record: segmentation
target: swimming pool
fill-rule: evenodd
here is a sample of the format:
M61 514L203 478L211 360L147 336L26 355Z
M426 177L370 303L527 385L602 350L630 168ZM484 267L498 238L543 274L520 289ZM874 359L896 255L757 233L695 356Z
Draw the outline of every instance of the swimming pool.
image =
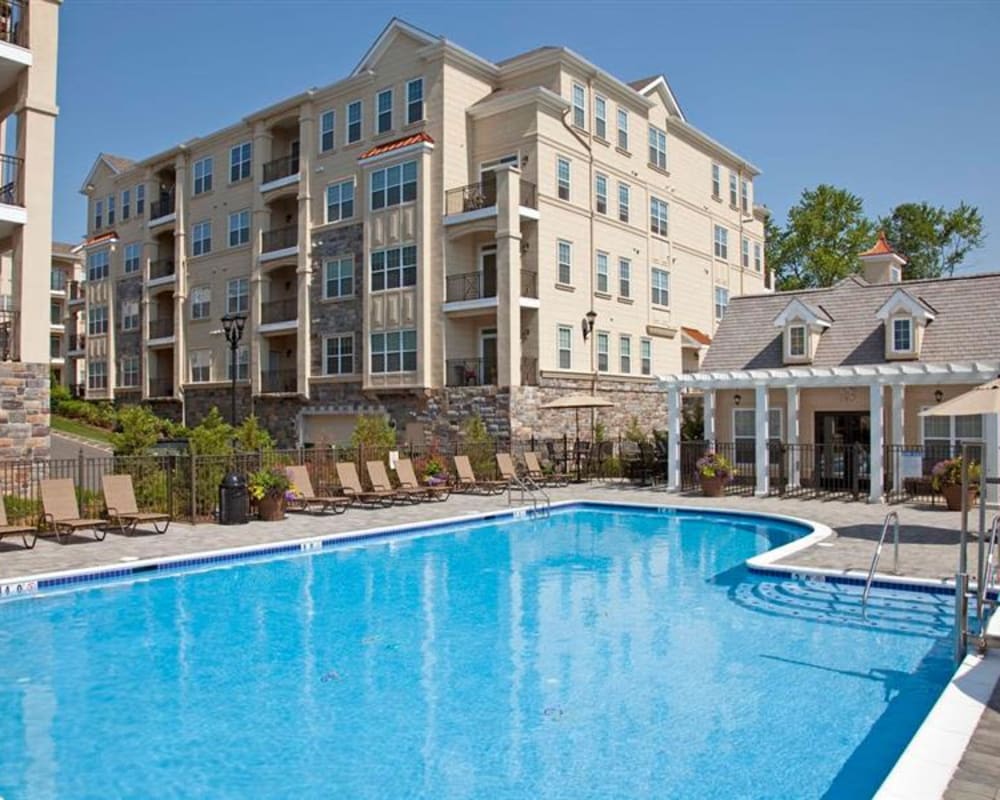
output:
M867 624L860 616L860 587L751 575L743 560L806 533L792 522L703 512L571 507L538 519L499 519L338 546L307 555L96 585L72 592L0 604L0 795L10 798L140 796L145 797L544 798L860 798L872 796L953 673L948 635L952 600L938 594L875 590Z

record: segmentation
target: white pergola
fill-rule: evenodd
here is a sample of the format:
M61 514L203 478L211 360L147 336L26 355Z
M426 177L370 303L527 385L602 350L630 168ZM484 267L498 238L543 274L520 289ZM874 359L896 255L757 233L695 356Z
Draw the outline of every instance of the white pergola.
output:
M902 444L904 437L904 388L913 385L979 384L997 377L1000 367L1000 360L938 363L905 362L870 365L827 367L796 366L779 368L685 373L658 377L659 385L668 392L668 489L678 492L681 485L680 462L681 396L686 391L701 391L704 399L705 441L716 442L715 421L715 391L732 389L753 389L755 393L755 437L756 495L765 497L769 492L768 448L769 430L769 389L784 389L787 393L787 445L797 445L799 435L799 390L809 388L850 387L869 387L870 437L870 502L882 502L884 494L883 475L883 456L886 434L883 424L883 392L887 385L891 391L890 433L893 443ZM996 415L988 415L984 421L985 461L984 467L989 474L997 473L998 432ZM797 462L790 477L793 485L798 483Z

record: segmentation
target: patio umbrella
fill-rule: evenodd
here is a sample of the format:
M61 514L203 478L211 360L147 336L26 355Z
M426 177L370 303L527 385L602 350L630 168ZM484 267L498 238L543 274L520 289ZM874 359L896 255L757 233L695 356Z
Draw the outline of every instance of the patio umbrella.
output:
M976 387L950 400L946 401L920 412L919 416L953 416L991 414L1000 414L1000 378L994 380Z
M576 441L579 444L579 409L592 409L614 407L615 403L606 399L590 394L574 394L561 397L540 406L540 408L553 410L564 409L575 409ZM579 446L575 446L577 473L577 481L580 481L581 471Z

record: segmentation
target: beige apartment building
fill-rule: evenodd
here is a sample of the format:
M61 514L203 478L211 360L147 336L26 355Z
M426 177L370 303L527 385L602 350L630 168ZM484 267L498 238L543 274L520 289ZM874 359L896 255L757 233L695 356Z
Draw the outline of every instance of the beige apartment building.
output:
M766 291L762 209L754 205L755 166L689 124L663 76L625 83L565 48L544 47L495 64L394 18L347 78L254 112L232 126L137 161L101 154L81 189L88 199L85 279L87 397L147 403L194 424L213 404L228 410L231 373L236 370L240 414L255 412L283 443L332 443L348 437L358 413L386 413L415 441L450 435L470 413L480 413L498 435L548 435L572 430L572 415L538 408L563 392L593 390L618 404L605 418L613 434L633 414L646 426L666 427L666 399L654 376L696 369L731 296ZM249 316L234 364L219 321L225 313Z
M49 335L51 374L52 379L79 395L83 394L85 329L84 313L85 299L82 286L83 273L82 258L77 247L66 243L54 242L52 246L50 281L50 331Z
M45 457L49 454L49 421L50 319L42 312L50 300L50 276L44 267L52 257L52 207L57 54L59 2L52 0L0 0L0 458Z

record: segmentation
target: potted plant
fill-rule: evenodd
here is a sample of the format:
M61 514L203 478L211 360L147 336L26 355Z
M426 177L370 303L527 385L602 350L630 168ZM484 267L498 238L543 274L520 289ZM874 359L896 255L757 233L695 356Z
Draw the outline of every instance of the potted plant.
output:
M940 461L932 469L932 488L944 496L946 504L948 510L956 511L962 509L962 474L963 460L961 456ZM968 469L969 486L966 501L966 508L971 508L976 502L978 491L978 483L981 473L981 467L977 462L969 460Z
M732 463L722 455L713 451L707 451L696 463L697 471L699 476L703 495L709 497L721 497L724 493L725 487L735 472Z
M448 477L445 472L443 463L436 454L432 454L427 457L423 470L424 478L428 485L439 485L447 482Z
M288 492L296 493L283 469L272 467L252 472L248 477L248 489L250 496L255 502L259 519L263 521L281 521L284 517L286 497Z

